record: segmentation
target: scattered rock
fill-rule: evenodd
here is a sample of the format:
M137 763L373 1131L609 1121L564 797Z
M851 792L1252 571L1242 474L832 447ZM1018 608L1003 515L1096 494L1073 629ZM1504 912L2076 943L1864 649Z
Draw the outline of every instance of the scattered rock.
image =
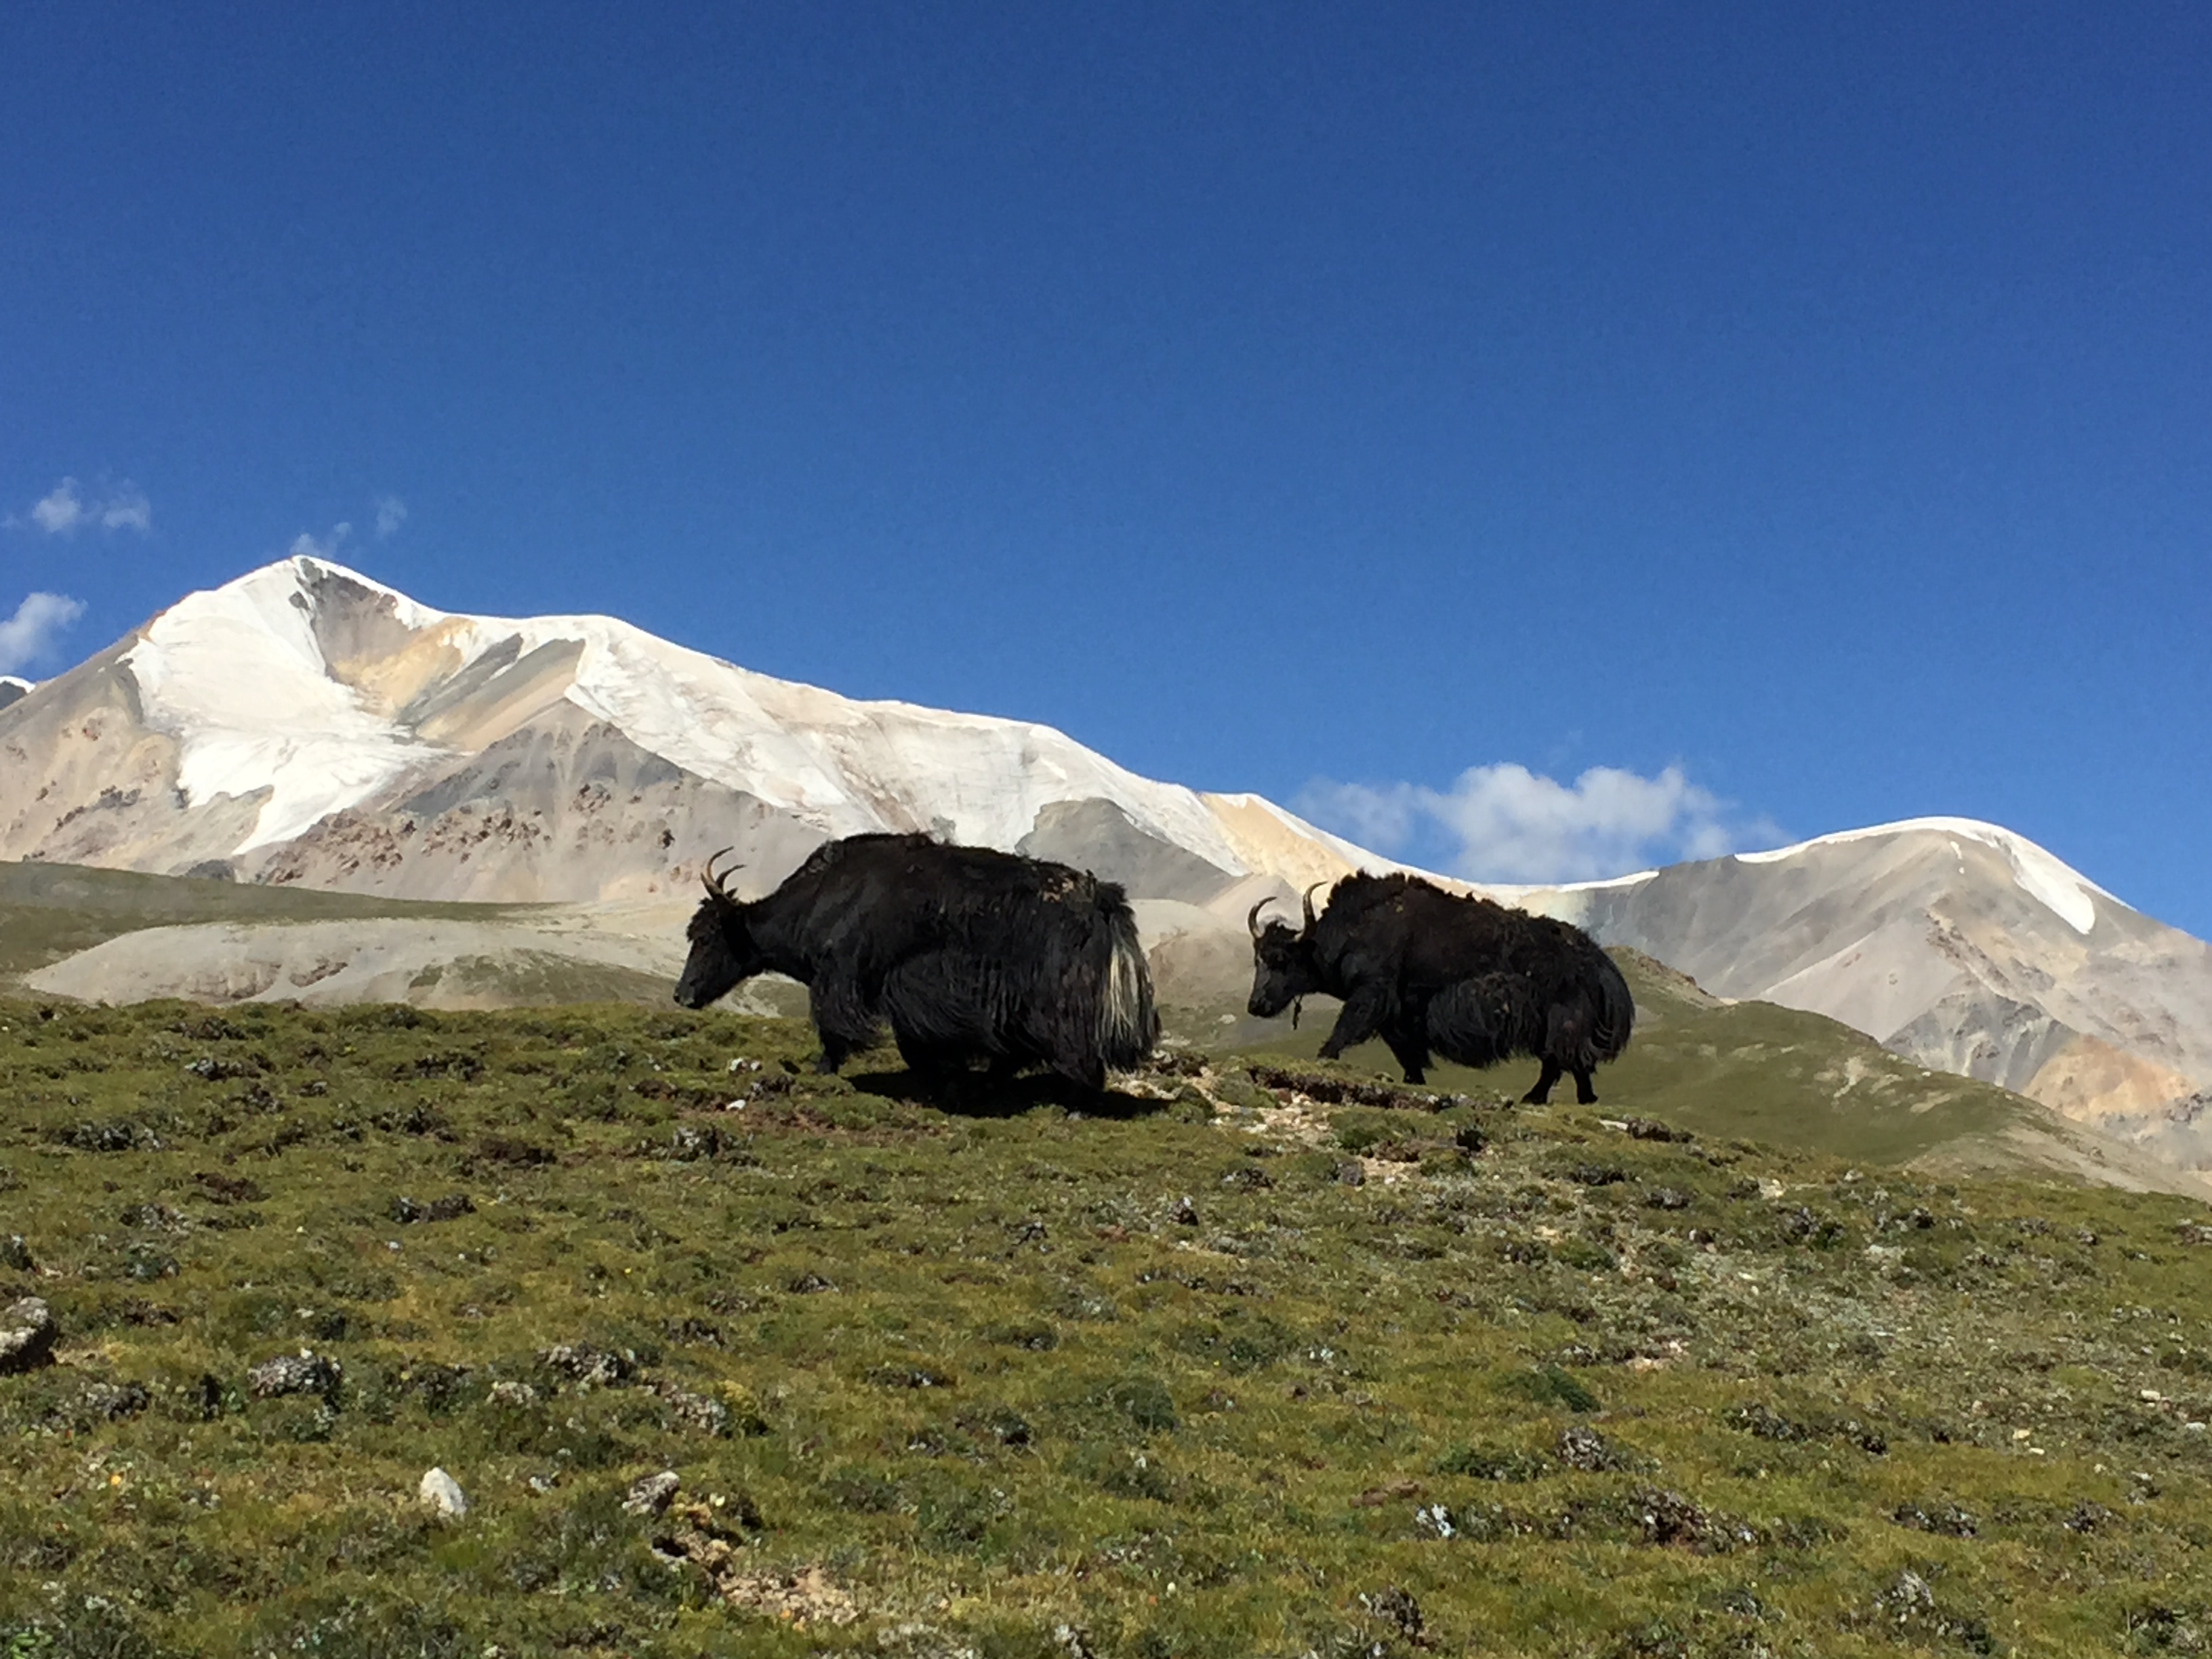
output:
M246 1375L250 1391L259 1399L302 1393L319 1395L327 1399L338 1388L343 1377L343 1368L337 1360L304 1348L295 1355L277 1356L251 1368Z
M75 1125L62 1132L58 1138L63 1144L77 1150L97 1152L123 1152L138 1149L158 1151L162 1147L158 1137L130 1120L117 1120L101 1122L84 1122Z
M1560 1462L1569 1468L1589 1473L1616 1471L1630 1467L1631 1461L1610 1441L1593 1429L1579 1425L1571 1426L1562 1432L1556 1449Z
M1877 1608L1896 1618L1898 1623L1905 1623L1924 1613L1932 1613L1935 1605L1933 1588L1917 1573L1906 1570L1876 1597Z
M184 1065L184 1072L204 1081L216 1082L258 1076L264 1068L252 1060L231 1060L212 1056L206 1056Z
M1875 1610L1877 1620L1906 1632L1955 1643L1976 1653L1992 1652L1994 1644L1984 1622L1977 1618L1948 1613L1940 1607L1931 1585L1919 1574L1907 1569L1875 1597Z
M469 1504L458 1482L442 1468L434 1467L424 1474L419 1484L417 1496L419 1503L443 1518L457 1519L467 1514Z
M140 1415L150 1403L150 1390L138 1382L112 1383L96 1382L87 1384L79 1400L79 1407L86 1416L112 1422Z
M2112 1518L2112 1511L2094 1501L2080 1499L2063 1523L2066 1529L2079 1534L2087 1534L2095 1532Z
M796 1623L825 1623L837 1628L854 1622L860 1614L853 1597L833 1582L821 1566L809 1565L792 1573L714 1571L717 1588L726 1601L734 1606Z
M1395 1628L1401 1638L1410 1643L1421 1644L1424 1629L1424 1615L1416 1597L1401 1587L1391 1586L1376 1593L1361 1595L1358 1600L1372 1617Z
M1357 1159L1348 1159L1339 1164L1335 1173L1335 1179L1340 1184L1353 1187L1359 1187L1364 1184L1365 1174L1364 1163Z
M24 1238L20 1235L9 1235L0 1238L0 1267L27 1273L35 1270L35 1263Z
M801 1295L836 1292L838 1287L833 1281L817 1273L808 1272L796 1276L787 1284L786 1288L789 1293Z
M1261 1190L1272 1188L1274 1182L1265 1170L1249 1164L1233 1169L1221 1178L1222 1186L1245 1190Z
M1689 1207L1693 1200L1690 1194L1680 1189L1669 1187L1663 1187L1649 1191L1643 1200L1646 1207L1670 1211L1678 1211Z
M1731 1408L1723 1414L1723 1422L1729 1426L1763 1439L1784 1443L1802 1441L1809 1437L1808 1430L1760 1402L1751 1402Z
M1168 1218L1172 1224L1185 1226L1196 1226L1200 1221L1199 1213L1190 1196L1183 1194L1169 1207Z
M1971 1513L1954 1503L1931 1507L1906 1504L1894 1511L1893 1519L1900 1525L1937 1535L1970 1538L1977 1535L1978 1519Z
M540 1352L537 1357L542 1367L562 1373L583 1386L611 1386L628 1379L635 1370L635 1355L628 1350L617 1353L586 1344L559 1344Z
M1632 1139L1666 1143L1687 1143L1695 1139L1691 1133L1676 1129L1659 1121L1639 1117L1632 1117L1623 1121L1622 1127Z
M878 1386L915 1390L951 1387L954 1378L919 1364L888 1364L872 1369L867 1374L867 1380Z
M1423 1535L1448 1540L1457 1534L1458 1528L1450 1510L1443 1503L1416 1507L1413 1520L1416 1531Z
M156 1201L127 1206L119 1212L118 1220L124 1227L150 1231L181 1233L191 1230L191 1224L186 1216Z
M402 1224L451 1220L474 1212L476 1206L465 1194L457 1193L421 1205L410 1198L403 1196L395 1200L391 1209L392 1218Z
M1327 1104L1357 1104L1389 1109L1432 1111L1467 1103L1463 1096L1445 1097L1375 1083L1335 1078L1320 1073L1310 1073L1256 1063L1245 1068L1253 1080L1266 1089L1299 1094L1312 1101Z
M639 1480L629 1488L622 1506L623 1512L630 1515L658 1516L665 1511L681 1484L680 1477L674 1471L665 1471Z
M720 1401L686 1390L672 1383L658 1383L653 1391L670 1408L678 1423L700 1432L718 1437L727 1433L731 1422L731 1411Z
M1722 1551L1758 1542L1757 1532L1742 1522L1711 1514L1679 1492L1653 1489L1637 1493L1632 1504L1645 1544L1662 1547L1679 1546L1702 1551Z
M529 1383L512 1380L495 1382L489 1388L487 1397L490 1403L513 1408L525 1408L537 1405L540 1398L538 1390Z
M17 1299L0 1313L0 1375L25 1371L52 1363L53 1347L59 1334L46 1301L32 1296Z
M1619 1183L1626 1181L1626 1171L1617 1166L1589 1163L1575 1164L1566 1171L1566 1178L1576 1184L1594 1188Z

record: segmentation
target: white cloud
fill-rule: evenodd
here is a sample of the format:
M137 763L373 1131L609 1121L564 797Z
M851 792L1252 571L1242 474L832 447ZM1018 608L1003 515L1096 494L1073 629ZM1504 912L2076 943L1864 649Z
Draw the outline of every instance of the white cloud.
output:
M43 530L51 534L67 534L72 532L87 516L76 479L65 477L52 492L35 504L32 510L33 520Z
M341 521L333 526L329 536L319 538L309 532L302 532L295 538L289 549L290 556L305 556L334 562L352 532L350 522Z
M374 528L375 536L380 540L388 538L402 526L408 518L408 510L404 501L395 495L387 494L378 497Z
M75 477L67 477L30 509L29 522L47 534L68 537L89 526L109 530L129 528L145 534L151 530L151 505L144 492L126 479L101 498L87 499ZM10 514L6 521L9 527L20 527L23 521Z
M0 622L0 672L11 672L46 654L58 641L59 635L84 611L83 603L70 597L42 592L30 593L18 606L12 618Z
M1512 763L1469 769L1445 792L1406 782L1379 787L1318 781L1301 794L1297 808L1307 816L1385 853L1396 853L1415 839L1443 837L1453 872L1470 879L1505 883L1542 883L1602 878L1677 860L1717 857L1751 841L1770 845L1782 837L1770 821L1737 819L1730 804L1691 781L1678 765L1650 777L1613 767L1589 768L1569 786Z
M100 507L100 522L104 529L133 528L143 535L151 530L151 506L144 493L126 479Z

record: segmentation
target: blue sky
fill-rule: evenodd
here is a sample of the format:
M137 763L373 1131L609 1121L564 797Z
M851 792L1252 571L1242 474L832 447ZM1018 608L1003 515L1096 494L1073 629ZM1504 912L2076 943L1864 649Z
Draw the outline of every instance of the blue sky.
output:
M2178 5L757 7L124 5L15 0L0 24L0 666L50 674L173 599L317 539L342 559L448 610L607 611L750 666L846 691L1045 720L1146 775L1298 801L1412 855L1492 876L1590 870L1939 811L2004 822L2151 913L2209 934L2212 580L2212 10Z

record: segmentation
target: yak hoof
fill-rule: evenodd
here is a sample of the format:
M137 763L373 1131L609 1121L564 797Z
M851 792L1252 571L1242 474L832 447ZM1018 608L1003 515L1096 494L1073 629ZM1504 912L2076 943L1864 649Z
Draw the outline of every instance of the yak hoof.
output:
M1533 1087L1520 1098L1523 1103L1548 1104L1549 1089L1546 1088L1540 1089Z

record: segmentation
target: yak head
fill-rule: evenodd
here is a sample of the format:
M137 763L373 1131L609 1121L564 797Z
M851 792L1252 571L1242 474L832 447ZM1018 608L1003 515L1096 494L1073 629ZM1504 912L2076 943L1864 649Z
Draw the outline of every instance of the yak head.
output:
M1248 928L1254 940L1255 978L1247 1009L1254 1017L1271 1018L1304 996L1324 989L1316 955L1314 936L1316 918L1310 895L1324 884L1317 884L1304 896L1304 927L1297 931L1280 921L1270 921L1263 930L1259 924L1259 912L1270 901L1263 899L1248 912Z
M672 996L680 1006L693 1009L703 1008L763 968L762 956L752 939L748 924L748 906L727 893L723 883L735 866L716 876L712 866L720 852L708 859L702 878L707 893L688 926L689 956Z

